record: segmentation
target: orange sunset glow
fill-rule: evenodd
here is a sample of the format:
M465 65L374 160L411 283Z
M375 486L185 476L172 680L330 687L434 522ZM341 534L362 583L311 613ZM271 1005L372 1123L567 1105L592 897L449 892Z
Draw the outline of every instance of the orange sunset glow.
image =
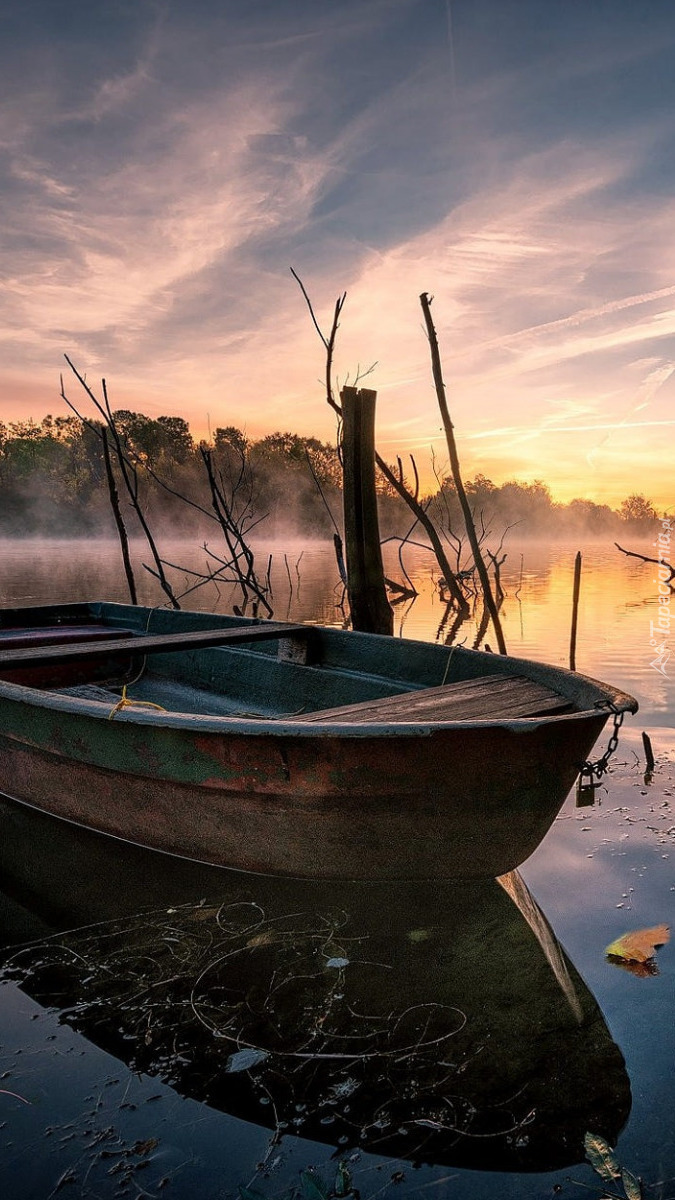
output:
M164 18L144 3L115 20L95 3L76 31L20 13L4 51L14 87L3 109L4 189L9 238L2 292L0 419L7 422L64 411L58 381L65 351L92 382L106 376L114 406L187 418L196 438L219 425L238 425L254 438L279 428L332 440L336 430L322 391L323 350L289 266L299 273L327 330L337 295L348 292L335 354L337 383L376 363L367 383L378 391L378 445L385 458L414 454L429 485L432 449L443 469L445 452L417 296L430 292L465 474L546 482L560 501L579 496L614 505L638 490L664 511L674 503L670 449L675 423L675 198L664 182L675 125L662 82L675 19L662 9L659 28L639 21L628 5L608 28L602 6L565 6L565 14L548 14L547 37L539 38L541 5L374 1L324 8L283 3L263 12L241 5L170 6ZM108 34L105 60L94 47L103 21Z

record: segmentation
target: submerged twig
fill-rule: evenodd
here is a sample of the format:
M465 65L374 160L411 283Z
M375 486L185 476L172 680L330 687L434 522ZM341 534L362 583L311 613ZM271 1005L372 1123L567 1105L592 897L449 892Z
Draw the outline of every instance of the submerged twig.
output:
M654 564L661 568L665 569L667 573L661 581L668 587L671 593L675 593L675 585L672 583L675 579L675 566L668 561L662 558L657 559L653 557L649 557L626 549L615 542L615 546L620 552L629 557L634 557L646 563Z

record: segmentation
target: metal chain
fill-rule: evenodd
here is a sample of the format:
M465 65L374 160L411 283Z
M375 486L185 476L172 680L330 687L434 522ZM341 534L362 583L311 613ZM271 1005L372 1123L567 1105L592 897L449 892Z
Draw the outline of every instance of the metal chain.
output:
M618 709L612 702L608 702L608 706L613 715L613 728L605 751L601 758L595 761L586 760L580 767L580 785L592 787L599 782L602 777L608 770L610 760L618 746L620 729L623 723L625 711Z

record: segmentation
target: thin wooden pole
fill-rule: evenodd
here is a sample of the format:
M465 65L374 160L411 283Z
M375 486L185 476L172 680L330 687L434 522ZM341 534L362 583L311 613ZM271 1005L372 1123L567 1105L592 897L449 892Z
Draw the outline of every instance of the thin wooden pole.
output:
M576 648L578 621L578 613L580 590L582 559L581 551L578 551L575 559L573 593L572 620L571 627L569 661L570 670L576 671Z
M375 482L375 417L376 391L346 387L341 392L343 428L342 432L344 489L343 495L348 596L353 628L360 631L392 635L393 631L393 612L387 599L380 541Z
M500 655L506 655L507 651L496 602L493 595L488 572L483 558L470 507L463 484L453 427L448 407L437 336L433 323L430 310L431 299L427 293L421 293L420 299L425 321L430 348L434 381L446 437L453 480L462 510L465 525L474 561L480 580L485 604L494 628Z

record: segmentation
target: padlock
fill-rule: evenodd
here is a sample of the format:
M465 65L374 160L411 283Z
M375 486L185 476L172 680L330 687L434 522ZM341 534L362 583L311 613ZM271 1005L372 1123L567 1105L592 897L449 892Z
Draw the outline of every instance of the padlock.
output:
M584 783L584 776L580 775L578 779L576 795L576 807L579 808L593 806L595 802L596 784L591 780Z

